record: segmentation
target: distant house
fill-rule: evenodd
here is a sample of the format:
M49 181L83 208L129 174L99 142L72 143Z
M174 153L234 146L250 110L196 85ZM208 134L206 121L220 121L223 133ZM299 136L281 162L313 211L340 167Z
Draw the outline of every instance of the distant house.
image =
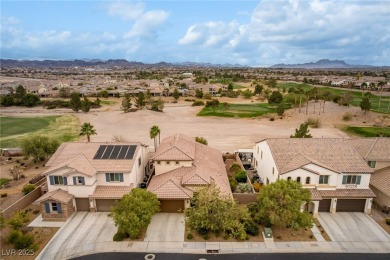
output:
M206 145L195 142L194 138L189 137L181 134L176 135L165 138L158 147L156 152L151 159L155 168L155 175L153 176L147 189L156 194L160 202L161 212L178 212L190 206L190 200L195 192L198 188L207 186L213 183L219 188L222 194L231 197L232 195L226 171L221 152Z
M306 188L310 190L312 197L312 202L304 207L317 218L318 212L341 212L346 211L371 213L371 208L372 200L375 196L374 192L369 188L370 178L374 171L367 164L357 151L350 145L348 140L344 139L323 139L307 138L303 139L295 138L278 138L274 139L265 139L257 142L254 148L254 165L260 177L265 185L276 181L282 179L299 182Z
M182 76L185 77L189 77L187 78L193 77L193 73L191 73L185 72L187 73L183 73Z
M49 168L43 173L46 176L48 185L46 193L35 202L42 204L41 205L43 220L51 220L55 219L64 220L68 217L75 211L109 211L114 204L114 200L120 200L124 194L128 193L133 188L137 187L143 181L145 173L148 168L148 152L146 146L140 143L87 143L74 142L62 144L51 158L45 166Z

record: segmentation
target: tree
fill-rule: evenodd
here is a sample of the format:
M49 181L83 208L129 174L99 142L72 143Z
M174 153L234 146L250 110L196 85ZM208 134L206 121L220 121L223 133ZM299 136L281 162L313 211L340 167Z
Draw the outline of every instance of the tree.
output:
M13 96L9 95L5 95L7 96L0 96L0 106L10 106L14 105L14 100Z
M21 147L24 152L24 154L28 156L32 156L34 158L34 162L38 162L38 159L42 161L47 157L51 155L56 151L59 146L59 142L46 136L34 135L36 136L30 136L23 139L22 139L21 143Z
M100 103L101 105L101 101L98 96L94 102L94 106L95 105L99 107L101 106Z
M273 91L271 95L269 96L268 101L269 104L278 104L282 102L283 100L283 95L278 91Z
M155 111L159 111L159 112L163 111L164 105L164 101L160 98L157 99L151 98L148 103L150 107L151 110Z
M248 99L252 97L253 95L252 91L251 91L247 89L248 90L243 91L242 94L244 97L244 98Z
M221 195L220 190L213 183L212 185L198 190L191 200L191 207L186 209L185 212L188 222L191 227L199 232L202 231L206 233L210 232L220 233L222 232L226 235L230 235L235 238L242 240L246 239L247 237L244 223L249 221L250 217L247 209L238 205L232 198Z
M31 93L28 93L23 96L22 101L23 105L27 107L32 107L37 105L38 103L39 105L40 100L39 96L36 95Z
M97 95L98 97L102 97L107 98L109 97L109 92L106 90L102 90L98 92Z
M313 219L309 212L305 211L301 212L302 203L309 203L311 199L310 191L302 187L300 183L293 181L279 180L275 182L265 186L261 190L257 199L257 209L254 209L253 216L256 221L267 226L271 225L276 227L285 228L292 228L296 229L301 228L312 228Z
M198 98L203 98L203 93L202 89L196 89L195 97L196 96Z
M212 107L214 114L216 109L219 105L219 100L217 99L212 99L211 101L207 101L205 107L211 107L211 109Z
M277 84L277 83L276 79L271 79L266 82L268 83L266 83L269 88L276 88Z
M14 96L15 100L16 99L22 100L24 96L27 92L25 88L21 85L18 85L16 88Z
M353 94L350 92L345 92L340 98L339 102L337 102L341 105L345 106L349 106L351 101L353 100Z
M371 105L370 101L368 97L363 97L361 103L360 101L360 106L361 108L364 112L365 113L371 109Z
M255 87L254 93L252 94L256 95L259 94L260 95L261 94L263 90L263 86L258 84L256 84Z
M85 100L81 101L81 110L86 113L89 112L91 107L92 103L85 95L84 97L84 99Z
M180 94L177 88L175 88L173 94L173 98L176 100L178 100L180 96Z
M195 137L195 141L202 144L207 145L208 145L208 141L203 137Z
M233 91L234 87L232 83L229 83L227 88L229 92L230 91Z
M112 208L111 215L117 228L118 228L118 233L123 234L127 234L132 240L138 237L143 229L147 227L150 224L152 216L159 211L159 202L156 195L144 189L134 188L128 194L124 195L120 201L116 201L114 207Z
M309 133L308 124L303 123L303 124L300 125L299 129L295 129L295 134L290 136L290 138L312 138L311 134Z
M59 89L59 97L64 98L69 98L70 96L70 89L67 87L63 87Z
M87 136L87 141L90 142L90 137L91 135L95 135L97 134L96 131L91 123L87 122L85 122L81 127L81 129L79 135L81 136L85 136L83 135Z
M156 152L157 146L157 141L156 137L158 136L159 137L159 141L158 143L160 143L160 134L161 132L159 126L155 125L151 127L150 132L150 138L153 139L154 139L154 144L155 150Z
M285 112L285 108L283 103L281 103L277 106L276 111L279 116L283 116L284 112Z
M72 92L70 98L69 106L70 106L73 111L78 112L81 108L82 104L81 103L80 94L77 92Z
M145 95L143 92L139 92L137 96L136 94L135 101L136 108L137 106L139 109L143 109L144 108L146 104Z
M224 109L227 110L229 109L230 105L228 102L224 102L223 105Z
M128 93L126 93L123 98L122 101L122 107L121 107L124 112L124 113L128 113L131 109L132 106L130 94Z

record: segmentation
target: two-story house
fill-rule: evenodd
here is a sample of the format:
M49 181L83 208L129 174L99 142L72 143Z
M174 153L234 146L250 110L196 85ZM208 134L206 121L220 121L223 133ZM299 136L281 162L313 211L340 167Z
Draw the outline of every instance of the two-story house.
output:
M41 203L43 220L60 219L64 220L68 217L75 211L109 211L114 204L114 201L120 199L133 188L137 187L143 181L148 162L148 154L147 147L140 143L101 143L93 142L89 143L73 142L62 144L45 166L49 168L43 173L47 179L47 192L35 202Z
M151 158L155 168L155 173L146 189L156 194L160 202L161 212L178 212L190 206L190 200L193 196L193 193L200 187L204 187L214 183L220 190L222 195L233 197L232 195L226 171L221 152L206 145L195 142L195 139L181 134L168 137L162 140L155 153Z
M310 189L312 197L312 202L305 208L317 218L318 212L340 212L344 211L355 212L362 212L371 213L372 199L376 196L369 187L370 180L373 170L367 164L354 147L350 146L346 139L284 138L278 138L276 139L265 139L257 142L254 148L254 166L265 185L276 181L282 179L300 182L304 188Z

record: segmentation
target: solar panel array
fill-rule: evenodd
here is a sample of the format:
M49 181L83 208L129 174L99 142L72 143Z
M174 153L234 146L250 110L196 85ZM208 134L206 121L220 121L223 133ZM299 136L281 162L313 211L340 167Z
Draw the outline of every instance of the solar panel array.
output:
M101 145L95 155L93 159L98 160L121 160L125 159L129 160L133 159L134 154L136 149L136 145Z

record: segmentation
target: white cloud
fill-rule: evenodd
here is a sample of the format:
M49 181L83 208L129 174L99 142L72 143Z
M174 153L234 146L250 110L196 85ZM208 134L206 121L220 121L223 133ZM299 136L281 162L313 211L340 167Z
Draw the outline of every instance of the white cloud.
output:
M127 21L128 20L135 20L139 18L144 12L145 8L145 4L140 2L136 3L121 1L116 1L107 5L107 11L109 15L113 16L117 16Z
M125 38L135 37L140 36L148 36L152 33L154 33L157 28L163 23L165 22L169 15L168 12L160 10L153 10L151 11L145 12L134 24L129 32L125 34Z

